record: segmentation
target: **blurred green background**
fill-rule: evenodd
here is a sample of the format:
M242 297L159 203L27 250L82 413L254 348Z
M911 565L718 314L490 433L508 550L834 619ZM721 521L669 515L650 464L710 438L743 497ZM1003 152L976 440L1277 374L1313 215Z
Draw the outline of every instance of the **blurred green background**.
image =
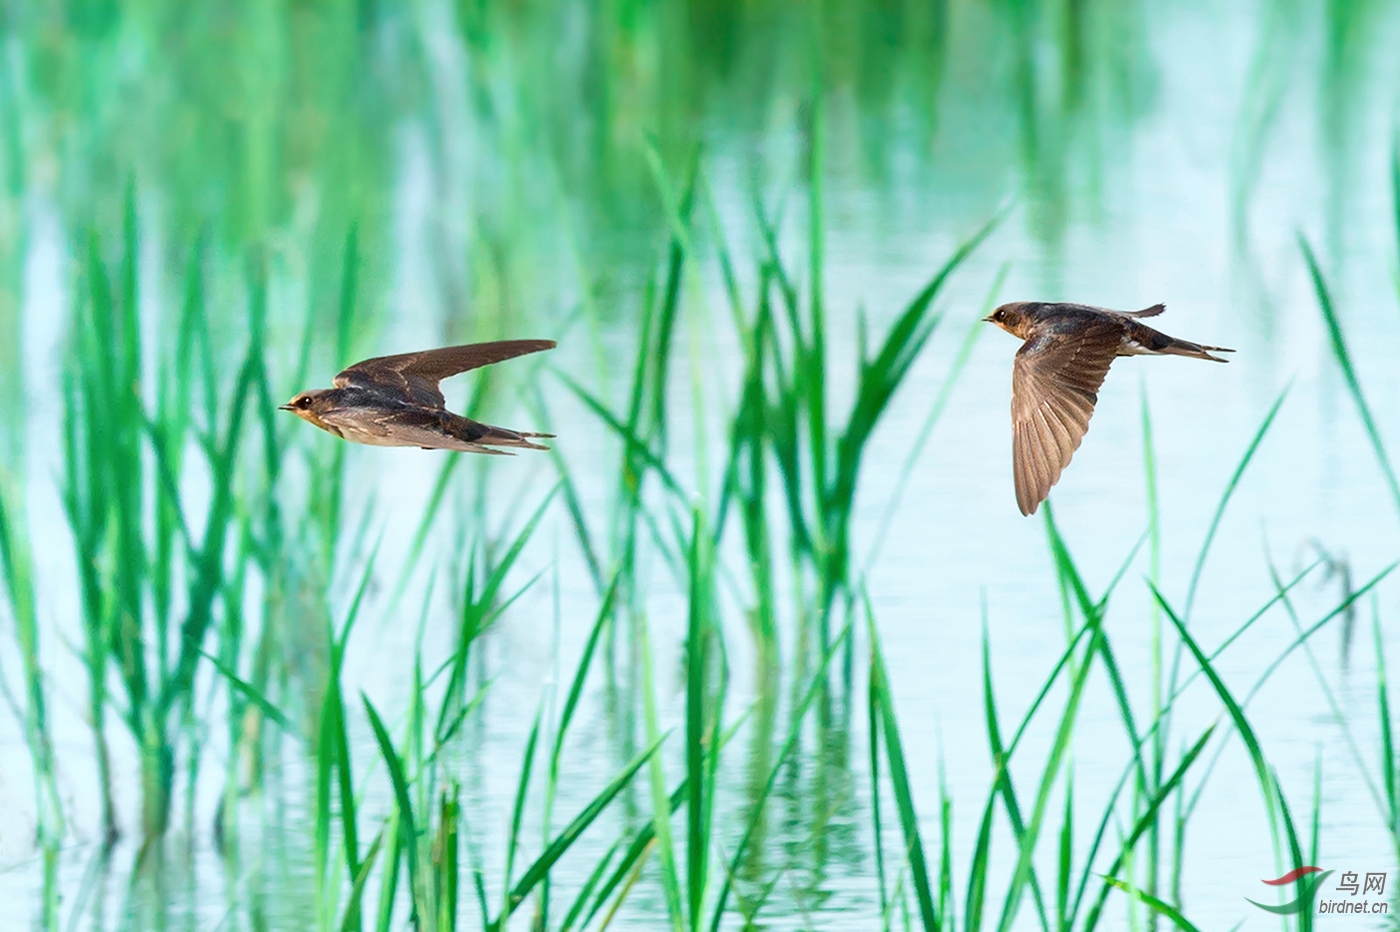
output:
M1290 898L1258 884L1302 864L1396 873L1400 799L1384 663L1397 605L1395 446L1400 232L1400 11L1381 0L1206 5L1124 0L307 2L113 2L0 6L0 561L3 565L0 887L16 928L665 928L939 929L1258 928L1281 921L1245 901ZM1128 309L1166 300L1165 332L1240 350L1228 370L1165 359L1118 362L1085 445L1041 516L1022 520L1012 505L1006 402L1013 342L977 322L1000 300L1069 299ZM350 447L274 409L357 359L439 344L552 337L560 348L443 386L456 409L513 428L557 433L553 452L514 460Z

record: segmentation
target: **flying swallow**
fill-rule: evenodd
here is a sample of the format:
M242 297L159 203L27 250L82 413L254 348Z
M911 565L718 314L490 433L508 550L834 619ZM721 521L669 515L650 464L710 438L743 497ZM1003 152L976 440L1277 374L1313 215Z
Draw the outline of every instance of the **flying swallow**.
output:
M478 422L448 411L438 383L444 378L511 358L553 348L557 343L545 340L514 340L456 346L370 359L349 366L334 377L333 388L304 391L280 407L337 436L353 442L381 446L412 446L503 455L510 455L491 446L549 449L527 438L548 438L554 435L514 431Z
M1234 352L1223 347L1201 345L1169 336L1137 321L1164 313L1163 303L1132 313L1072 303L1017 302L1002 305L985 319L1025 341L1015 356L1012 381L1013 467L1017 503L1023 515L1033 514L1057 481L1082 441L1109 366L1117 356L1145 354L1186 356L1227 363L1210 352Z

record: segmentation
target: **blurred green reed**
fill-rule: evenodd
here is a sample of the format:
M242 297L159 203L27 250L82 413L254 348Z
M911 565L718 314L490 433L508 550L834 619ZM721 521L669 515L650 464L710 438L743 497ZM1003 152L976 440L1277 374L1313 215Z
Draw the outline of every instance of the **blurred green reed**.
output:
M950 163L975 169L945 183L929 164L919 177L960 202L971 191L975 203L999 197L1011 173L1030 180L1033 234L1055 244L1068 223L1073 191L1097 191L1126 130L1150 110L1156 79L1139 0L1084 4L999 2L984 10L953 3L873 0L803 6L765 0L493 4L461 0L434 12L371 0L335 0L310 7L281 3L216 10L161 0L114 2L20 7L5 14L16 52L0 75L5 165L14 179L49 151L74 155L57 159L56 193L68 228L117 226L129 176L160 185L163 217L175 243L202 229L213 246L233 251L278 241L293 265L304 265L318 324L331 326L344 231L357 220L366 270L376 282L390 269L401 156L423 134L425 164L449 209L431 217L426 247L443 270L442 289L455 305L474 290L467 238L511 245L502 261L521 263L565 237L588 269L602 269L603 298L645 277L659 208L639 139L649 137L667 164L680 164L718 121L724 135L769 132L783 145L784 121L818 78L838 130L830 161L885 190L900 175L899 156L910 144L926 154L947 141ZM463 161L456 139L497 157ZM554 223L565 201L572 232ZM569 43L554 29L567 10Z
M235 522L235 465L249 397L260 369L265 290L255 270L250 298L251 343L227 405L219 405L208 352L202 357L206 419L196 427L191 420L193 373L175 364L173 382L161 386L154 417L146 415L136 270L138 235L134 191L128 194L115 289L96 234L91 236L65 388L65 468L62 495L77 551L92 724L97 745L106 836L117 836L105 731L109 667L126 695L122 718L141 754L142 834L157 837L167 828L179 739L176 718L190 713L200 648L221 604L228 611L226 551ZM196 537L182 487L185 445L192 440L201 452L211 485ZM182 308L176 358L194 351L194 341L208 338L197 289ZM154 495L155 532L147 534L148 492ZM181 589L183 618L174 617L174 594Z
M1383 441L1371 409L1366 400L1356 373L1327 284L1312 249L1305 238L1299 234L1299 245L1304 256L1328 333L1331 349L1362 422L1396 508L1400 512L1400 482L1386 452ZM1395 178L1397 203L1400 204L1400 173ZM1400 243L1400 213L1397 217L1397 242Z
M824 289L826 178L843 158L853 98L860 172L886 173L904 110L927 140L944 124L985 143L978 162L1026 173L1032 231L1054 246L1066 223L1071 180L1100 174L1113 134L1145 112L1154 81L1138 4L994 4L990 29L952 41L967 10L954 3L852 3L805 11L779 4L620 3L582 7L577 55L557 55L545 5L457 2L472 130L521 173L472 178L471 269L486 281L463 284L445 225L435 242L450 298L478 297L482 330L519 317L509 289L531 210L564 192L580 202L574 246L586 292L568 326L598 334L611 289L641 295L632 360L595 379L555 369L559 384L619 443L607 515L591 513L563 441L549 454L559 485L493 533L488 470L445 460L402 567L379 563L375 505L346 494L346 445L296 437L272 410L332 349L339 365L368 350L389 255L392 113L425 111L432 171L454 172L430 51L403 13L371 1L306 8L258 6L220 12L103 3L13 16L27 78L0 66L8 212L25 184L20 113L46 112L46 134L112 157L64 162L63 205L81 240L65 373L63 501L77 561L87 699L109 843L117 829L108 723L117 716L138 749L142 836L154 841L170 827L180 778L189 836L216 695L229 719L217 835L234 877L242 825L279 817L257 807L287 759L307 761L312 885L307 908L316 928L605 928L648 887L674 930L769 922L795 864L819 877L833 857L822 830L858 778L849 736L865 702L870 830L857 856L873 872L884 927L1096 929L1117 890L1134 926L1192 928L1183 877L1190 820L1225 749L1239 736L1254 770L1280 869L1316 861L1320 776L1315 779L1310 852L1247 716L1249 700L1288 655L1374 589L1389 568L1305 626L1288 595L1318 564L1304 569L1212 649L1189 626L1198 582L1225 510L1284 402L1280 395L1228 479L1178 611L1162 593L1156 467L1146 392L1141 403L1154 634L1150 713L1134 710L1104 621L1138 548L1096 598L1046 506L1047 541L1064 607L1067 645L1018 721L998 706L991 634L983 634L982 702L992 775L967 863L955 860L953 802L941 780L935 820L921 817L901 722L875 616L850 546L867 444L915 361L935 344L943 287L1001 218L970 233L877 337L860 318L849 411L833 389L840 354ZM547 689L517 762L514 798L506 837L479 840L495 814L476 811L462 784L493 683L478 644L523 592L558 569L517 580L546 512L564 508L598 597L588 636L559 705ZM25 678L23 718L46 862L43 926L59 925L56 846L66 835L45 711L46 680L21 484L7 473L0 485L0 555ZM757 179L749 205L759 253L741 277L699 128L706 113L726 109L734 127L758 130L797 98L803 203L787 216L787 189ZM342 682L345 654L377 572L396 580L387 615L395 619L454 495L466 496L472 519L429 573L405 709L392 709ZM1096 800L1073 781L1084 694L1102 672L1130 750L1115 788ZM576 811L555 812L588 689L606 695L617 760ZM646 598L646 563L659 564L685 599L681 724L662 727L668 666ZM1246 694L1230 687L1215 664L1266 613L1282 607L1297 635ZM705 262L717 266L743 361L734 386L717 386L696 345L716 322L700 284ZM1333 348L1398 505L1400 496L1317 262L1303 243ZM1398 792L1378 608L1373 600L1382 754L1375 796L1396 839ZM698 429L720 387L723 444L696 433L696 476L683 474L673 445L685 432L668 394L687 375ZM269 285L301 263L309 292L294 358L285 321L269 321ZM754 704L734 709L728 620L737 607L756 643ZM1239 151L1239 177L1255 177L1278 90L1262 60L1258 106ZM1226 710L1220 724L1175 735L1173 705L1199 679ZM452 653L426 666L421 644L437 585L453 590ZM0 324L17 328L19 262L0 269ZM169 50L126 84L103 80L141 45ZM166 229L143 230L138 194L155 188L170 197ZM259 895L230 884L230 913L264 925ZM153 242L180 285L142 271L141 245ZM927 419L935 422L971 348L972 329ZM1333 11L1335 47L1364 42L1354 22ZM1051 739L1043 759L1027 760L1023 741L1036 728ZM302 461L321 480L291 491L284 480ZM797 821L813 836L809 852L783 851ZM182 295L143 319L143 291ZM563 858L586 861L575 889L555 870ZM0 214L0 246L25 228ZM480 378L467 410L485 406L490 379ZM1397 238L1400 244L1400 156L1394 156ZM552 391L529 398L547 425ZM736 537L748 574L725 563ZM306 248L268 245L287 229ZM869 661L853 662L863 631Z
M13 621L24 676L23 711L16 709L16 714L23 719L25 740L33 770L34 797L37 837L44 863L45 891L41 914L46 925L57 924L59 906L56 879L58 849L66 833L67 826L58 785L55 752L47 709L46 676L40 657L40 628L36 608L36 594L31 547L26 536L27 526L21 498L11 476L0 473L0 570Z

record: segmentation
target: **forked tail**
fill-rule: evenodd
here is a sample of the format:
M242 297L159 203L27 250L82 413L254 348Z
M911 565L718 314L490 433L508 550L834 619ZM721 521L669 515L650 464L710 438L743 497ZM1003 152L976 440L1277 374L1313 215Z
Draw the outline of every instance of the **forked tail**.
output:
M530 438L554 438L553 434L532 432L523 432L487 425L481 425L486 428L485 433L480 436L472 438L472 442L486 446L494 446L546 450L551 449L544 445L531 442Z
M1230 361L1210 354L1214 352L1233 353L1234 349L1222 347L1198 344L1183 340L1172 338L1170 344L1155 351L1163 354L1180 355L1223 363Z
M1127 342L1137 347L1127 352L1189 356L1223 363L1229 361L1212 355L1211 352L1234 352L1234 349L1200 344L1176 338L1136 321L1127 321Z

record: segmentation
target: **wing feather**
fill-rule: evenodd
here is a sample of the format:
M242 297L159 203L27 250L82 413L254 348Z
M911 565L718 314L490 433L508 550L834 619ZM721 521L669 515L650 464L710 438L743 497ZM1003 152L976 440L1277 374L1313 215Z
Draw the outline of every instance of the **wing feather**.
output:
M429 407L442 407L446 402L437 384L443 379L467 371L523 355L553 348L557 343L547 340L512 340L455 346L368 359L346 368L335 377L333 384L337 389L349 386L384 389L402 394L408 401Z
M1018 351L1013 369L1012 413L1013 425L1013 467L1018 505L1023 514L1032 515L1048 494L1082 442L1097 400L1097 393L1122 342L1122 326L1116 322L1106 321L1065 333L1048 332L1029 341Z
M1013 458L1014 481L1018 506L1023 514L1031 514L1037 503L1031 499L1032 491L1035 485L1031 472L1030 459L1026 438L1026 424L1016 422L1013 426L1013 444L1016 454Z

